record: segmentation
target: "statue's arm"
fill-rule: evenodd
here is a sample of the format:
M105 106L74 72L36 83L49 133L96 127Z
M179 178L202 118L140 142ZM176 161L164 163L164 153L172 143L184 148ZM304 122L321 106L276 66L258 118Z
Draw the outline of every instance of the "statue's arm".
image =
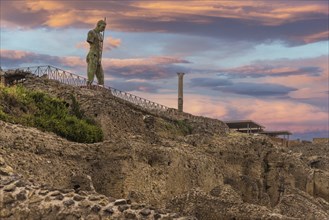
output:
M91 29L88 33L87 40L87 42L91 44L94 43L95 37L95 32L92 30Z

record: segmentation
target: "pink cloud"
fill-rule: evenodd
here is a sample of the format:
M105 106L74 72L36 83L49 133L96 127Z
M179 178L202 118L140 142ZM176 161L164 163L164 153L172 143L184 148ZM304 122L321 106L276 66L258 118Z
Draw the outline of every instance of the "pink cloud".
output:
M244 120L248 119L253 120L265 126L267 130L288 130L292 132L305 132L323 130L328 131L328 114L321 109L311 105L303 103L299 103L292 100L272 100L248 99L232 98L228 99L224 98L217 98L215 99L207 96L192 94L186 94L184 97L184 111L196 115L200 115L212 118L216 118L223 121L228 120ZM177 94L154 94L139 92L135 92L134 94L167 106L173 108L177 108Z
M117 67L136 66L142 66L159 65L163 65L179 63L187 63L189 62L181 58L176 57L164 56L155 56L153 57L141 58L121 59L113 59L105 58L104 60L104 64L107 65Z
M210 17L233 18L243 18L250 21L253 20L268 25L276 25L297 20L304 20L303 15L316 12L324 14L328 14L326 8L316 2L299 2L296 4L291 4L286 2L276 1L272 1L270 4L266 1L209 1L201 1L203 2L194 1L189 3L176 1L175 2L163 1L137 2L133 3L140 8L151 12L150 16L162 19L167 18L166 21L177 20L180 18L188 17L190 15L205 15ZM200 23L208 23L212 20L205 18L197 18L191 22ZM160 16L166 14L168 16Z
M82 66L86 66L85 65L81 65L87 61L84 58L71 56L68 57L62 57L59 59L62 64L62 65L74 67Z
M316 67L321 70L318 76L314 77L315 76L304 74L306 75L291 75L286 77L264 78L263 81L269 83L274 83L283 84L287 86L292 86L300 90L291 93L291 96L296 98L307 97L328 97L328 95L322 92L328 90L329 75L328 60L329 59L327 55L318 57L303 59L289 60L285 59L273 61L272 64L275 65L283 65L288 66L288 65L292 68L297 68L303 66Z
M176 75L176 72L183 69L173 65L177 64L189 62L179 57L161 56L152 57L129 59L121 59L103 58L102 61L103 67L106 73L113 77L129 79L149 79L170 78ZM17 67L24 65L43 65L48 64L65 68L69 67L76 68L86 68L87 64L85 59L85 55L81 57L70 56L66 57L52 56L44 54L39 54L31 52L12 50L1 50L1 58L5 65ZM78 44L77 47L85 47L81 44Z
M285 77L293 75L301 75L318 76L321 71L322 70L317 67L301 65L299 66L291 66L288 62L284 65L276 65L275 60L274 62L270 61L267 62L271 64L268 64L258 63L251 65L243 66L235 68L219 70L221 73L225 74L230 77L236 77L240 78L247 77L255 78L264 77Z
M45 54L40 54L32 52L27 51L15 50L11 50L1 49L0 51L1 55L1 59L5 65L13 66L15 67L19 67L23 65L31 66L32 65L51 65L61 67L59 66L72 67L82 67L86 66L86 63L85 58L70 56L64 57L52 56Z
M66 9L65 6L64 2L58 1L49 1L35 0L31 1L27 0L25 3L21 4L17 3L16 6L18 8L22 10L34 11L47 10L62 10Z
M27 51L11 50L2 49L0 50L1 56L2 58L15 59L21 59L28 56L33 55L36 53L27 52Z
M214 102L214 101L211 97L193 94L184 94L184 112L190 113L195 115L211 117L220 119L224 117L227 113L227 108L223 105L218 105L218 102ZM134 92L135 96L136 95L172 108L177 108L177 93L172 94L156 93L158 94L145 93L140 91L138 92Z
M325 31L321 32L312 34L306 36L296 37L298 40L301 40L305 42L306 43L310 43L317 42L323 40L328 40L329 36L329 31Z
M239 109L243 110L247 107L250 112L247 116L247 118L258 121L263 124L267 127L272 129L281 130L289 130L293 132L303 132L313 130L328 130L328 124L326 123L329 119L327 113L320 109L314 106L308 104L302 103L298 103L293 101L273 100L266 101L262 100L250 100L247 102L244 100L238 100L238 102L233 102L232 105Z
M235 68L219 70L219 75L228 77L240 83L254 83L257 78L257 83L265 84L272 84L283 85L292 88L296 88L296 90L290 92L289 96L293 98L324 98L328 96L324 91L328 90L329 75L328 66L328 55L319 56L319 57L299 59L288 59L266 60L262 60L254 62L250 65L237 67ZM215 80L208 79L209 83L215 82Z
M26 0L24 1L5 1L1 3L6 10L2 9L2 18L1 26L5 25L8 29L12 24L17 24L17 26L32 27L48 26L52 28L87 27L94 26L99 19L106 17L108 18L108 28L113 30L134 32L138 31L145 32L149 31L158 32L173 32L194 33L224 37L224 36L237 38L235 28L239 29L244 28L245 39L250 35L256 39L263 35L264 40L271 38L282 38L282 36L305 43L327 39L326 33L327 28L310 25L303 29L300 22L305 21L312 21L317 22L316 19L326 19L329 15L327 8L329 3L321 1L273 1L269 2L264 0L258 1L191 1L187 2L175 1L127 1L121 2L89 1L32 1ZM281 25L282 29L268 35L259 30L268 27L277 27ZM295 36L289 25L296 22L296 28L300 34ZM212 28L214 25L220 27L221 32L217 32ZM183 24L184 28L177 27L176 24L182 26Z
M85 41L81 42L80 42L75 45L75 47L80 49L89 50L89 44Z
M108 50L109 51L115 48L118 48L121 44L121 39L117 39L110 36L106 38L105 37L104 44L104 50Z
M104 46L103 51L109 51L119 47L121 44L121 39L114 38L110 36L108 37L106 37L104 41ZM75 47L80 49L89 50L89 44L85 41L84 41L76 44Z

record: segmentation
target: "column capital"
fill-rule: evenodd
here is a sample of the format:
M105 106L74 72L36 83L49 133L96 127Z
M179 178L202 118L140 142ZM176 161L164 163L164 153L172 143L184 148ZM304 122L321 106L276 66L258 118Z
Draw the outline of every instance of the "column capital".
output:
M182 76L186 74L182 72L177 72L178 77L179 76Z

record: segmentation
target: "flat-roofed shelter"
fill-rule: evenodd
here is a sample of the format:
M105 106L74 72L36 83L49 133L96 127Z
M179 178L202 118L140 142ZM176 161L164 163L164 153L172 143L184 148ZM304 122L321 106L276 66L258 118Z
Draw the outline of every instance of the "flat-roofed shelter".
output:
M247 133L260 133L265 127L251 120L237 120L235 121L224 121L230 129L236 130L240 132Z

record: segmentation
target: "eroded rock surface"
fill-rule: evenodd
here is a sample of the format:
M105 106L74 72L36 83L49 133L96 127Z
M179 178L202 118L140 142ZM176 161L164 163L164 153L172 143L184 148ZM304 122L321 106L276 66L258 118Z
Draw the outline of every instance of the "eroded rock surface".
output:
M143 204L133 203L129 200L123 199L116 199L99 194L93 191L84 191L70 188L64 189L55 189L49 186L37 184L25 179L14 171L11 167L7 165L3 157L0 155L0 168L1 172L0 179L0 218L4 220L31 219L82 219L137 219L179 219L192 220L196 218L192 217L181 217L176 213L168 213L168 210L158 209L154 207Z
M101 125L105 135L105 142L90 144L81 144L68 141L55 135L32 128L0 121L1 188L2 202L1 216L14 219L14 215L30 213L47 213L54 214L48 219L56 219L54 213L74 219L91 215L90 219L108 216L126 219L140 218L145 219L167 219L180 218L191 219L195 218L208 220L227 219L329 219L329 187L328 145L315 145L287 148L276 144L264 136L253 136L232 132L228 133L225 125L216 119L203 123L177 118L169 118L159 114L151 113L116 98L106 91L95 91L84 88L75 88L40 78L36 79L32 78L24 82L25 87L41 90L64 99L70 105L71 95L75 96L85 114L93 118ZM125 199L115 201L109 198ZM123 204L130 200L132 204ZM111 207L107 213L105 207Z

